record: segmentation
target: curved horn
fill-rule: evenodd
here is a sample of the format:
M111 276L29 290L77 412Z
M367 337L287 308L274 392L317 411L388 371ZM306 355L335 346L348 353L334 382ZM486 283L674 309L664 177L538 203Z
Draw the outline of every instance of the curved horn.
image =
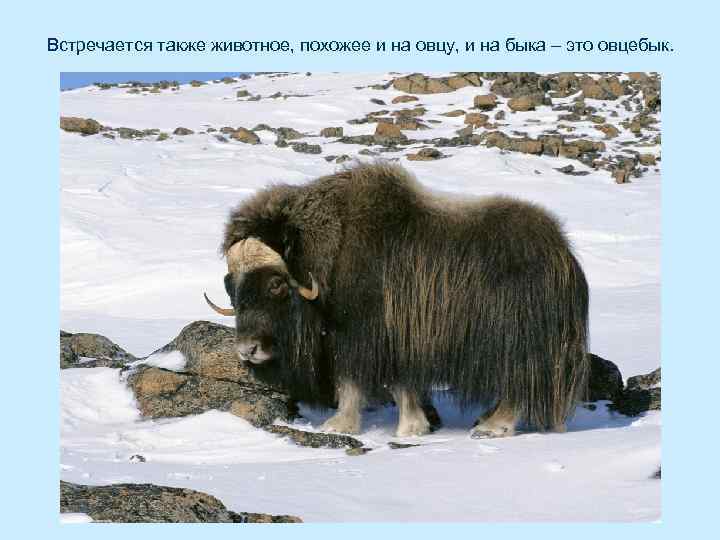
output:
M235 316L235 311L231 308L221 308L213 303L208 297L206 293L204 293L205 300L212 309L216 312L221 315L228 316Z
M308 289L301 285L298 285L298 293L304 298L309 301L312 301L318 298L319 294L319 288L318 284L315 279L311 273L309 273L312 285L312 289Z

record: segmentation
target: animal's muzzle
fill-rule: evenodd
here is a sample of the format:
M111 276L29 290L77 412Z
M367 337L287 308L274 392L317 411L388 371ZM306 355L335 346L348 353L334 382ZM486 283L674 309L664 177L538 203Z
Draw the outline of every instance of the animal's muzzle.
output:
M270 359L271 355L262 344L260 340L252 339L237 340L236 350L241 360L255 364L260 364Z

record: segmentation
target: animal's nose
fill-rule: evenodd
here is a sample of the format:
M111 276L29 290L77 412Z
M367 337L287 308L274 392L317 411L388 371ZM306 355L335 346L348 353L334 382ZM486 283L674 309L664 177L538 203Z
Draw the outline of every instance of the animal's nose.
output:
M243 343L239 343L237 347L238 353L243 357L252 357L257 353L258 349L258 344L255 342L245 342Z

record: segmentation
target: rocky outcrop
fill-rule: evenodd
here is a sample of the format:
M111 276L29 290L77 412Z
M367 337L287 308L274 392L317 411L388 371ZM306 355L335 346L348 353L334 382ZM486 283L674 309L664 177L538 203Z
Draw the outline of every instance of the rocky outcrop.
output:
M589 354L590 364L590 370L588 394L588 401L609 400L616 400L623 390L623 379L620 371L616 364L597 355L593 354Z
M443 158L447 156L435 148L423 148L416 153L407 155L407 159L411 161L430 161L439 159Z
M611 408L616 411L629 416L635 416L645 411L661 409L661 369L658 368L652 372L644 375L635 376L628 379L626 387L623 391L613 402Z
M60 369L73 368L104 367L119 368L138 359L102 335L89 333L71 333L60 330Z
M230 511L217 498L195 490L147 484L118 484L103 486L81 485L60 481L60 513L81 513L89 515L95 522L136 523L300 523L302 519L289 515L274 515L255 513Z
M477 87L482 86L483 82L478 73L459 73L453 76L432 78L420 73L415 73L410 75L397 78L392 81L392 85L396 90L410 94L429 94L453 92L455 90L469 86Z
M142 415L149 418L176 417L197 414L213 409L231 412L258 427L266 426L278 419L287 421L295 417L297 413L295 402L279 388L273 388L255 379L250 370L237 358L234 347L234 329L205 321L197 321L185 327L175 339L157 352L165 353L178 350L185 357L186 363L182 373L145 365L138 366L126 373L128 384L135 396Z

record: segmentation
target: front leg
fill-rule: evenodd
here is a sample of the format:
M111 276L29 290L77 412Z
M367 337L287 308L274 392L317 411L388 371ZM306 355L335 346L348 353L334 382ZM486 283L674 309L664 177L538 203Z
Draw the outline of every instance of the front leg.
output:
M338 411L319 428L323 431L343 433L356 434L360 432L361 422L361 413L365 400L361 391L357 385L349 381L344 381L339 384L337 389L338 407Z
M394 399L399 409L399 420L396 434L398 437L411 436L418 436L430 433L431 429L430 423L427 419L423 407L423 401L417 394L402 387L397 387L392 390Z

